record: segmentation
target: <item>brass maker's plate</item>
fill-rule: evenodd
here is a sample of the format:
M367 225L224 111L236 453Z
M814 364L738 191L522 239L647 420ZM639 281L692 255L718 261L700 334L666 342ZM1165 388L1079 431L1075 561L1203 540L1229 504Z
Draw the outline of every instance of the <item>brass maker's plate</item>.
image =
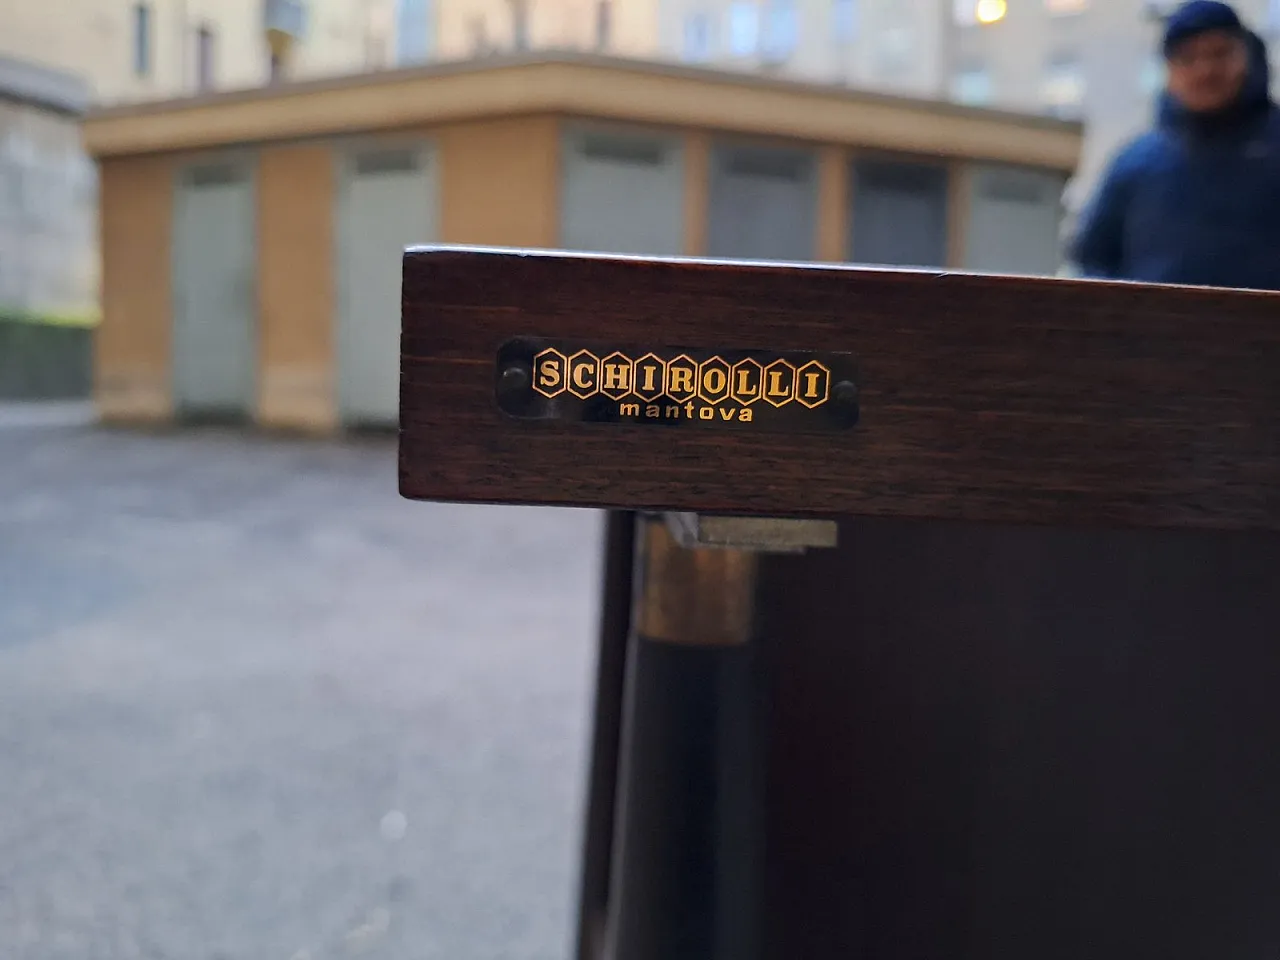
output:
M857 424L859 417L857 368L852 354L793 351L714 350L673 347L628 346L519 337L502 345L496 359L495 392L499 408L510 416L525 420L801 433L843 432Z

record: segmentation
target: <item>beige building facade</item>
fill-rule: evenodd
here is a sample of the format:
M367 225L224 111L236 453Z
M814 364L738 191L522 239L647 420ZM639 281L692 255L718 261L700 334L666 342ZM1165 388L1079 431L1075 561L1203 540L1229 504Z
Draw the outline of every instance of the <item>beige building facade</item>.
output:
M84 77L97 104L132 102L259 87L278 79L301 81L532 51L571 51L723 69L822 84L1082 120L1088 131L1080 169L1063 197L1069 222L1115 149L1150 121L1163 72L1156 50L1160 15L1173 0L305 0L0 0L0 56L11 54ZM1280 0L1236 0L1244 17L1274 45L1280 38ZM286 57L273 61L266 28L273 25L293 38Z
M164 99L219 90L252 88L272 81L273 60L266 29L274 25L293 41L275 76L295 80L344 75L523 49L593 50L614 55L642 57L656 56L657 4L651 0L137 0L0 0L0 54L78 74L88 83L95 101L104 104Z

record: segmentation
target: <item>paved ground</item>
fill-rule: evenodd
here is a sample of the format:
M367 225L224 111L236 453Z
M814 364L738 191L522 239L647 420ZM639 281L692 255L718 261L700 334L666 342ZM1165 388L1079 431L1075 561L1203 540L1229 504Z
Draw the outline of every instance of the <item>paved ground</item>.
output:
M383 960L559 960L570 955L592 662L598 515L586 512L415 504L397 499L392 442L279 442L222 432L146 435L81 427L70 408L36 415L0 409L0 958L7 960L328 960L358 956Z

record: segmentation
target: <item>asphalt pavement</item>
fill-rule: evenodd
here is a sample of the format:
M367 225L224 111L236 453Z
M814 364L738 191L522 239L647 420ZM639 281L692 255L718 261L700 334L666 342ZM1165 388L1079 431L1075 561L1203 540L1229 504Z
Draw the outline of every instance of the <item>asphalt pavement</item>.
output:
M566 960L571 956L592 674L600 515L587 511L421 504L397 497L393 440L284 440L231 431L145 433L95 428L71 408L0 408L0 957L4 960L435 960Z

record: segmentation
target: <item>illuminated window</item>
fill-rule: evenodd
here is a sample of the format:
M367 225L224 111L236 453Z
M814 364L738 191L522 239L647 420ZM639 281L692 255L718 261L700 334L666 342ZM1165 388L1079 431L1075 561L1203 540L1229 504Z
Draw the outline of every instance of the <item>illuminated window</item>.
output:
M1045 9L1052 16L1066 16L1082 14L1090 7L1090 0L1044 0Z
M954 0L953 8L955 21L961 25L990 25L1001 21L1006 17L1008 10L1007 0Z

